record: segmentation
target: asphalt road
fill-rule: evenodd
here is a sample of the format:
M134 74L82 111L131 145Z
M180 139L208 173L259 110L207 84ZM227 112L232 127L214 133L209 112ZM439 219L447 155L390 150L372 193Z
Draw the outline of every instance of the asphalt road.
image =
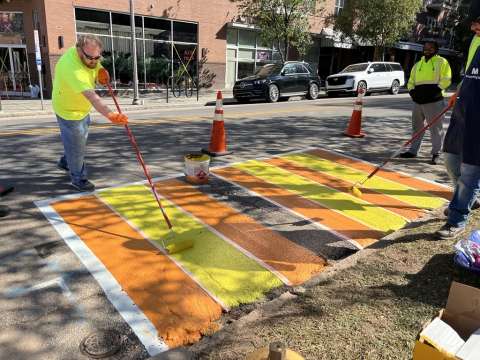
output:
M0 200L12 208L12 214L0 220L0 315L3 320L3 328L0 334L0 359L86 359L79 350L80 341L90 333L103 329L114 329L121 334L121 351L113 359L148 359L148 353L108 300L99 286L36 207L36 201L73 193L66 175L55 167L62 150L58 129L53 118L33 118L0 119L0 147L2 151L0 162L0 183L14 183L16 192ZM351 139L342 135L350 119L354 98L321 99L315 101L301 100L269 104L225 105L225 120L229 149L235 151L232 155L214 160L214 165L273 155L314 146L321 146L340 151L374 162L380 162L410 136L410 100L407 95L377 95L364 98L363 129L367 136L362 139ZM153 111L147 110L130 114L131 126L151 173L155 178L182 173L184 154L197 151L208 145L214 108L210 106L184 106ZM90 179L100 188L143 180L143 173L139 167L123 128L111 125L96 115L90 133L87 158ZM394 160L393 168L442 182L448 181L441 165L428 165L430 145L426 141L421 156L413 161Z

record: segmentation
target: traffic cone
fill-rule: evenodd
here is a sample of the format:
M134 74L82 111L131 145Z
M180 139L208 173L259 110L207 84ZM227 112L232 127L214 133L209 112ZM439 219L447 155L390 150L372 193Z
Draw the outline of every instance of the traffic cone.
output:
M216 106L215 110L210 142L208 149L201 149L202 152L214 157L227 155L232 153L232 151L227 151L226 144L226 134L224 124L223 98L221 91L217 92Z
M343 134L350 137L357 138L364 137L365 135L361 130L362 113L363 101L363 97L365 92L362 88L358 93L357 98L354 104L354 108L351 117L348 128Z

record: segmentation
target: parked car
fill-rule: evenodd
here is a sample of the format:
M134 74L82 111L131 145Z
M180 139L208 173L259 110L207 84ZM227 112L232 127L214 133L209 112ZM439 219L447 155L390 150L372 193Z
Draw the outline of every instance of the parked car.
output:
M393 62L369 62L365 63L353 64L348 66L338 74L328 76L326 80L326 91L328 96L334 96L340 93L357 93L361 88L368 93L384 91L388 90L392 94L398 94L400 87L405 86L405 74L400 64Z
M305 95L309 99L316 99L318 98L321 81L319 76L315 73L310 65L304 62L287 62L283 64L268 64L263 66L252 76L247 77L237 81L233 88L233 95L236 100L240 102L246 102L251 99L260 98L266 99L269 102L275 102L282 98L287 98L293 96Z

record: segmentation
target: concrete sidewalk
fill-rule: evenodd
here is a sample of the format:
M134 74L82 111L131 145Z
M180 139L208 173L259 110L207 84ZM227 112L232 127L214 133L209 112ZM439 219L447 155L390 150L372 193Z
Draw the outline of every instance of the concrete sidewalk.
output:
M170 94L167 101L166 93L156 94L140 94L141 105L132 105L132 98L124 96L118 97L118 101L123 112L130 112L141 111L151 109L156 109L177 107L184 106L203 106L213 102L214 103L216 99L216 90L207 90L199 93L198 101L195 93L190 97L181 96L177 98ZM44 100L43 109L40 99L1 99L0 119L16 117L28 117L32 116L39 117L43 115L53 115L54 113L52 108L51 99ZM223 98L228 102L235 101L232 96L232 91L228 90L222 89ZM115 109L115 105L111 97L103 95L102 99L111 107L112 111Z

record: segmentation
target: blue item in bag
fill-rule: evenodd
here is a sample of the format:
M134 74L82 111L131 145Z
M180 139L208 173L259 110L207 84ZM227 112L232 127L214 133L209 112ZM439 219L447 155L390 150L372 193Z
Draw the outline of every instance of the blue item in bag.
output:
M454 260L455 264L469 270L480 274L480 231L478 230L471 233L468 239L464 239L459 241L455 246L456 254L455 252Z

